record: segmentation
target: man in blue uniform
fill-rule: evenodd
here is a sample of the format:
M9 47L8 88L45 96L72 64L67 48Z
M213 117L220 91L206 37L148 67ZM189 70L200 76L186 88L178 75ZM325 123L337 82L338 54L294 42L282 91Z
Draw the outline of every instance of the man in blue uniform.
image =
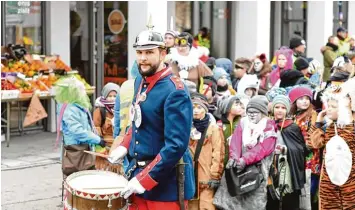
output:
M130 180L127 186L120 194L125 198L131 196L132 204L129 209L136 209L137 206L139 210L150 209L168 209L170 210L187 209L187 201L193 197L195 189L192 159L188 150L188 146L190 130L192 123L192 104L187 89L179 78L172 75L171 68L164 63L166 52L163 36L150 28L140 33L137 37L133 47L136 49L138 67L140 74L135 81L135 86L134 97L130 112L132 124L122 142L110 155L109 160L114 163L120 161L126 154L130 163L126 173ZM181 192L181 184L178 188L178 179L183 180L182 185L183 192ZM183 171L181 177L177 176L182 166ZM183 161L184 165L178 165ZM183 196L179 200L179 194Z

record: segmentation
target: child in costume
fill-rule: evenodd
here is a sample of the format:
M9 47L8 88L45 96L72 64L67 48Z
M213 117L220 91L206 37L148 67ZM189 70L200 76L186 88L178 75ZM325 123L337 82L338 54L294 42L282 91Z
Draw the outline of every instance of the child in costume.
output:
M185 80L189 80L195 83L198 88L199 82L200 77L208 76L212 76L212 71L208 68L206 64L199 59L199 55L198 51L194 48L192 44L193 40L192 36L189 33L183 32L177 36L175 40L175 44L176 52L172 51L170 63L169 65L172 67L172 71L175 75L180 77L180 78Z
M94 126L91 115L90 111L92 107L89 98L86 93L84 84L73 76L69 76L61 79L56 82L55 91L56 94L55 99L58 104L57 113L58 119L62 118L60 122L63 135L64 145L72 145L89 144L92 150L94 149L95 145L105 146L105 142L98 134Z
M313 91L307 86L296 86L291 89L288 95L291 101L291 109L290 114L295 117L296 124L300 127L306 144L312 151L306 159L306 174L307 174L305 190L311 194L311 201L313 206L316 206L318 197L317 195L318 189L320 171L321 167L320 157L320 150L316 148L313 148L310 142L310 136L308 132L311 126L314 125L317 117L317 113L314 109L312 103L313 95ZM311 174L309 177L309 172Z
M272 167L271 166L268 182L268 197L267 210L273 210L277 209L288 210L296 210L300 209L300 199L301 190L304 186L305 182L305 154L308 150L305 144L301 130L298 125L294 123L292 119L288 117L291 105L290 100L286 95L278 95L272 99L272 114L275 120L275 123L277 127L277 140Z
M263 53L261 54L256 56L253 61L253 68L247 73L252 74L256 74L259 80L259 87L258 94L261 95L265 95L266 93L271 87L268 86L267 81L270 74L272 70L272 67L268 61L265 54Z
M275 52L276 56L277 68L270 73L269 78L269 87L277 86L278 87L280 82L280 78L281 72L286 71L284 70L289 70L293 69L293 62L292 58L293 52L292 50L286 47L282 47L277 51Z
M319 190L319 210L334 209L355 209L355 201L354 197L355 191L355 135L354 118L351 112L355 110L355 90L353 81L349 81L337 87L328 87L322 96L322 100L326 108L318 114L316 124L311 126L309 133L311 142L314 148L324 148L324 158L321 172Z

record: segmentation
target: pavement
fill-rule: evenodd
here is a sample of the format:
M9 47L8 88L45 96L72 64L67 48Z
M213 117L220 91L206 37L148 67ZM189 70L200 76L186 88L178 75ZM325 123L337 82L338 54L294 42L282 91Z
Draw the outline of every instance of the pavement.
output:
M61 187L62 179L61 166L59 160L60 149L54 150L56 135L55 133L41 132L19 136L11 136L10 147L6 147L6 143L2 141L1 148L1 209L8 210L56 210L63 209L61 202Z
M31 167L59 163L60 150L59 146L56 152L54 149L56 137L56 133L44 132L38 132L34 134L28 134L21 136L12 136L10 142L10 146L6 148L6 143L2 141L1 150L1 171L14 170Z

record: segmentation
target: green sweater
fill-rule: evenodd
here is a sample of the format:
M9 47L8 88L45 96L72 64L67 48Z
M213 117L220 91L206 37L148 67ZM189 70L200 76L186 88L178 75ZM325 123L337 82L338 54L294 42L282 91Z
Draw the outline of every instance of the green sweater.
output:
M337 52L335 51L330 47L326 46L326 50L323 52L324 62L324 66L323 81L328 81L330 77L330 72L334 61L337 57Z
M229 159L229 147L228 138L232 136L236 127L239 122L241 118L240 116L234 119L233 123L230 122L226 119L221 119L223 120L218 123L220 125L221 123L224 136L225 144L225 152L224 165L225 167Z

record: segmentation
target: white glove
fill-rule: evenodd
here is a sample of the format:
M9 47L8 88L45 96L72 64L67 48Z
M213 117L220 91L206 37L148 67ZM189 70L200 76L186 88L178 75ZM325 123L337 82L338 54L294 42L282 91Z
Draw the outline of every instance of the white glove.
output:
M113 164L122 163L123 159L127 154L128 150L123 146L118 146L117 148L112 151L108 158L108 161Z
M131 195L134 193L141 194L145 192L145 188L140 184L136 177L134 177L129 181L127 186L119 193L121 193L121 197L125 197L123 198L126 199Z

